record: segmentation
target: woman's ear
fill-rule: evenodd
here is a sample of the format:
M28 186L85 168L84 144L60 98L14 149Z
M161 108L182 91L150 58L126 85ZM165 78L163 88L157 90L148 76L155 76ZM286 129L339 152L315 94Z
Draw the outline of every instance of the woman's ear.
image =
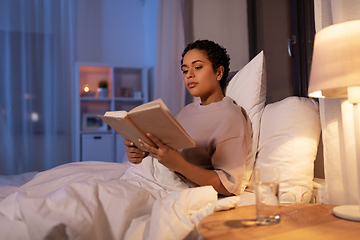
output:
M224 72L224 68L225 67L221 66L217 69L216 73L218 82L219 81L223 78L222 77Z

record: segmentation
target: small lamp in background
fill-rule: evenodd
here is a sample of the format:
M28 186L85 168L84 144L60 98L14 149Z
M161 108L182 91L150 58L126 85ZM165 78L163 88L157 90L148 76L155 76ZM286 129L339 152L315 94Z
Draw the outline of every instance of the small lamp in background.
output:
M360 202L360 144L359 137L360 136L359 123L360 84L360 20L355 20L332 25L323 29L317 33L315 37L313 57L308 92L310 97L341 98L346 98L353 106L355 141L357 168L359 197ZM359 205L348 205L338 206L333 209L333 215L349 220L360 221L360 203L359 201Z
M95 92L91 92L88 84L85 84L83 88L83 92L81 94L82 97L93 97L95 96Z
M84 87L83 91L86 93L88 93L90 90L88 85L87 83Z

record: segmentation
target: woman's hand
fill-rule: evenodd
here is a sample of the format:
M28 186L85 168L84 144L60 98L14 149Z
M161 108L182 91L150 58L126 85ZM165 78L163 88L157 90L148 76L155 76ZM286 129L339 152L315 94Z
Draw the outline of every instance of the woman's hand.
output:
M147 156L148 153L141 150L136 147L134 143L128 140L125 140L124 143L127 146L126 151L128 159L131 163L138 164L142 162L143 158Z
M139 141L143 147L149 151L152 155L158 159L159 163L160 163L172 170L176 171L180 169L182 164L185 160L178 151L174 150L170 148L166 145L161 142L158 138L147 132L147 136L159 147L157 148L153 147L149 145L140 139L139 140Z
M226 196L234 195L228 191L223 185L218 175L215 171L202 168L186 161L179 152L170 148L166 145L162 143L159 139L152 135L148 133L147 136L159 147L157 148L153 147L147 144L143 141L139 139L139 141L144 148L157 158L159 162L170 169L179 173L195 183L201 186L212 186L219 193Z

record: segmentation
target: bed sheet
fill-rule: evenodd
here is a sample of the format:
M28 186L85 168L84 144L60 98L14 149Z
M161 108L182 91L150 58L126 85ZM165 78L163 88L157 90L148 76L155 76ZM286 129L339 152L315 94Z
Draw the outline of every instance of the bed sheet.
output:
M240 205L252 204L255 200L251 194L238 197L229 197L218 200L216 191L211 187L188 188L175 174L152 158L148 157L140 164L136 165L130 164L95 162L81 162L65 164L55 168L39 173L31 180L21 186L0 186L0 239L110 239L201 239L196 227L202 218L215 211L224 210Z

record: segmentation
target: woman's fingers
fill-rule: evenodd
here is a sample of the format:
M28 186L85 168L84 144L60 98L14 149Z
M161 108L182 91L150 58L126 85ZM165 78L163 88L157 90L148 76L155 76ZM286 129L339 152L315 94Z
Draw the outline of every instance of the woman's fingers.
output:
M162 157L164 153L168 151L168 147L164 144L156 137L149 133L147 133L147 136L156 144L158 148L154 147L153 147L142 140L140 138L139 141L144 148L153 155L159 159L160 156L160 158Z
M132 155L133 156L142 156L142 158L145 154L145 152L135 147L127 147L126 150L127 153Z
M138 159L143 159L146 155L147 153L137 148L134 143L128 140L125 140L124 143L127 147L126 150L129 160L129 161L134 163L138 161ZM147 136L157 145L157 148L150 145L143 141L144 140L139 139L140 144L149 152L156 156L160 153L161 153L163 149L167 149L167 146L162 143L158 138L147 132Z
M147 136L160 148L164 147L165 146L158 138L153 135L149 133L147 133Z
M144 157L146 157L147 153L137 148L134 143L128 140L125 140L124 143L127 146L126 151L129 162L136 164L141 163Z
M141 139L139 139L139 141L142 147L143 147L149 152L154 153L157 149L151 146L145 142Z
M135 146L134 143L128 140L124 140L124 145L127 145L125 146L130 147Z
M142 162L143 158L130 158L128 159L129 161L130 162L134 164L138 164Z
M136 163L134 164L141 163L144 158L146 155L146 153L134 147L128 147L126 150L128 158L128 160L132 163Z

